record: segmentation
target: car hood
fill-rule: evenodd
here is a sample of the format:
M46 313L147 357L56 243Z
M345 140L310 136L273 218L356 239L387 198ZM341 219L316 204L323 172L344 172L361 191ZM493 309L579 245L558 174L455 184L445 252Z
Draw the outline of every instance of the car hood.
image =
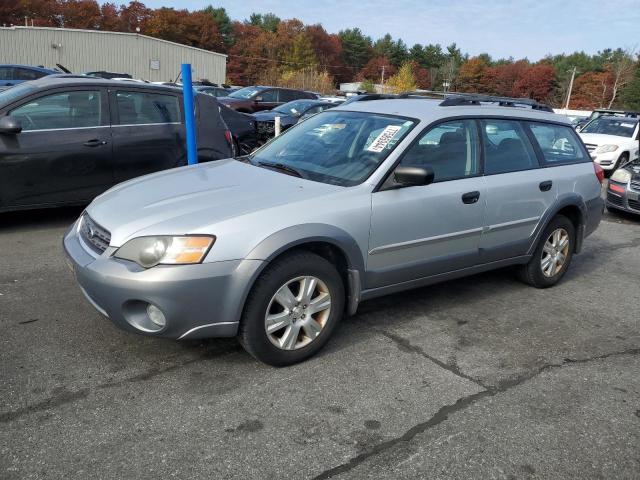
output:
M342 188L340 187L307 180L230 159L178 168L145 176L119 184L95 199L86 210L92 219L111 233L111 246L118 247L131 238L144 235L178 235L194 233L207 233L207 227L231 218L247 214L328 194Z
M613 144L620 145L628 143L633 143L633 139L625 137L613 135L604 134L588 133L579 133L584 143L594 144L596 145Z

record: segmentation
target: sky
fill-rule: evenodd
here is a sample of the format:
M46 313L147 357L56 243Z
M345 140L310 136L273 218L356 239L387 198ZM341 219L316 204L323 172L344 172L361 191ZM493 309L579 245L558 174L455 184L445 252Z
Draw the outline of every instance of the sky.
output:
M375 40L388 32L395 38L402 38L409 47L416 43L439 43L445 46L455 41L463 52L475 55L487 52L494 58L528 58L535 61L549 54L570 53L576 51L594 53L605 48L640 47L640 0L420 0L231 0L140 0L149 7L156 8L164 6L190 10L201 9L210 4L225 8L232 20L246 20L251 13L273 13L283 19L298 18L306 24L321 23L330 34L348 28L357 27ZM128 3L128 0L110 0L116 3Z

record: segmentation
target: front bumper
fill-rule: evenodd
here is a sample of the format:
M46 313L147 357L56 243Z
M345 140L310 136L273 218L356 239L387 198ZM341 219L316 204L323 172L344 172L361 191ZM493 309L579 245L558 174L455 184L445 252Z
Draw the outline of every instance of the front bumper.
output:
M63 246L78 283L90 303L103 315L107 316L115 325L124 330L141 334L172 338L188 339L214 337L228 337L236 335L244 301L252 283L264 262L260 260L235 260L191 265L171 266L160 265L149 269L144 269L134 263L109 256L108 251L96 258L83 246L74 224L64 237ZM152 304L164 312L167 326L155 332L144 331L137 327L136 316L146 315L145 305Z
M628 185L616 182L610 180L607 188L606 205L607 207L625 211L636 214L640 214L640 192L631 190ZM612 190L610 186L614 186L615 190Z

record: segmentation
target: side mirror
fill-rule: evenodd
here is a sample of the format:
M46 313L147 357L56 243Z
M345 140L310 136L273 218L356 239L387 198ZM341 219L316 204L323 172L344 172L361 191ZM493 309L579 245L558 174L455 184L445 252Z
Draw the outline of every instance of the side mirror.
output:
M14 117L10 116L4 116L0 118L0 134L19 134L22 130L22 126L20 120Z
M394 177L395 181L403 186L417 186L428 185L434 181L435 174L432 168L427 166L423 167L403 166L398 166L394 172Z

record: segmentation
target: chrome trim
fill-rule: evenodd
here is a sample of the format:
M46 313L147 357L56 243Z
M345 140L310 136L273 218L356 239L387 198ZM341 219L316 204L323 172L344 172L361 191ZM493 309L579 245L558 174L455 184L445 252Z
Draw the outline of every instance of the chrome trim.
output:
M537 223L541 217L537 216L538 217L531 217L523 219L506 222L489 226L484 228L482 231L486 233L504 229L518 225L532 223Z
M483 228L475 228L467 230L420 239L375 247L369 251L369 255L374 255L407 248L448 240L454 238L460 238L483 232Z
M106 128L110 128L110 125L100 126L80 127L58 128L48 129L26 130L22 130L21 134L26 133L26 134L31 133L43 132L58 131L85 130L89 129Z
M207 324L192 328L179 337L178 336L178 340L182 339L197 330L208 327L219 325L227 325L238 324L238 322L219 322L215 323Z
M116 124L110 126L112 127L127 127L144 126L165 125L180 125L183 123L181 122L157 122L159 123L155 123L133 124Z

